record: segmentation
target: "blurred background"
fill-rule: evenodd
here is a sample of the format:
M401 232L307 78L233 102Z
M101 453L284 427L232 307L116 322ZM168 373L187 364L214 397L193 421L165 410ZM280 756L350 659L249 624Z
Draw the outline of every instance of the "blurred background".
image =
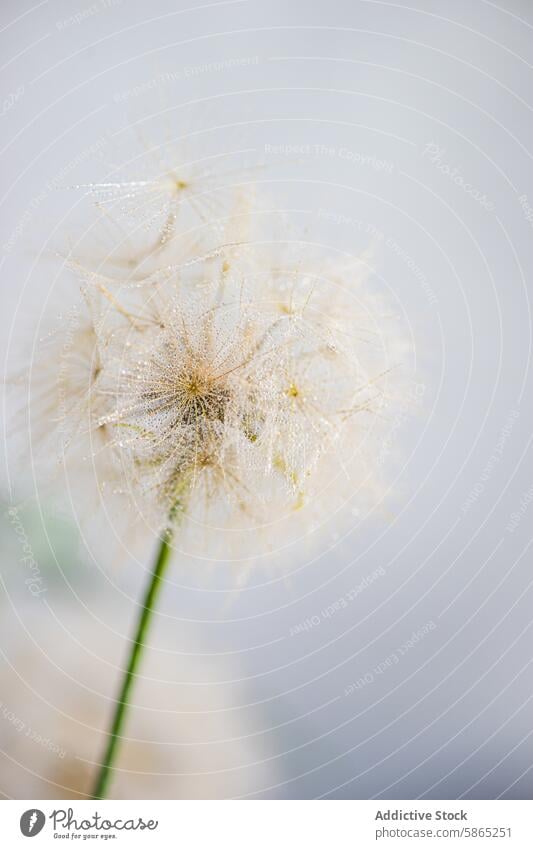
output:
M112 794L124 798L530 798L533 790L531 524L532 517L530 276L533 268L532 63L533 10L526 0L452 2L363 0L184 2L128 0L4 0L0 14L2 163L0 258L2 289L0 342L8 388L23 376L48 318L69 312L53 256L93 220L87 184L106 182L115 169L141 180L154 166L146 151L219 162L229 181L258 181L312 242L352 255L377 245L371 286L386 293L414 348L408 366L417 401L409 413L390 420L385 440L389 489L379 509L311 556L250 570L243 579L234 563L205 567L184 558L172 565L141 672ZM16 444L22 424L9 402L4 411L1 531L2 575L0 606L0 793L7 798L70 798L90 792L146 570L118 534L105 536L79 496L54 490L36 469L37 444L20 459Z

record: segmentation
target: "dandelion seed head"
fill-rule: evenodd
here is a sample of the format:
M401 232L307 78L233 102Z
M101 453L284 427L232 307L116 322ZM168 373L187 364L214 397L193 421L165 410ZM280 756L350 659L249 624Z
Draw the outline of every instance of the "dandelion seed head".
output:
M84 456L107 511L111 492L136 527L143 526L150 536L175 524L174 546L204 559L247 560L295 548L325 530L333 540L343 523L360 517L382 496L381 467L375 460L389 410L402 398L396 353L407 347L393 315L366 284L372 269L370 257L332 256L310 243L270 237L261 214L255 219L251 196L236 192L231 214L207 238L183 239L176 229L176 210L194 186L186 175L173 171L158 177L153 206L173 225L161 232L165 244L140 255L126 244L106 262L90 264L69 258L64 266L80 280L84 294L77 325L64 328L69 341L60 356L60 377L47 397L47 407L55 411L63 457ZM136 203L151 187L141 181L128 199Z

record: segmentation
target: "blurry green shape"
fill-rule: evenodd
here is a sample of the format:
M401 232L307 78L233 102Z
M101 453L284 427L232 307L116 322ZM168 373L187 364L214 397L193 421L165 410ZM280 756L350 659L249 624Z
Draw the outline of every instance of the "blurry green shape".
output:
M85 564L80 555L80 539L77 527L72 520L52 509L40 506L35 502L27 502L23 505L9 504L4 498L0 504L0 550L2 554L2 576L9 584L11 591L16 592L19 584L21 591L27 591L27 580L36 575L47 587L60 585L66 582L78 584L83 581L86 571Z

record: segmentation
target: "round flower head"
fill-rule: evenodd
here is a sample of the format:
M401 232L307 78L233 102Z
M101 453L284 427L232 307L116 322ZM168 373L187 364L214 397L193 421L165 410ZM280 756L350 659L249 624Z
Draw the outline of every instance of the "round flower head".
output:
M191 264L166 266L166 274L134 283L103 283L94 275L88 286L105 292L105 307L94 326L94 350L99 353L97 377L85 397L87 434L106 434L105 454L114 491L127 495L136 513L152 529L160 532L171 523L181 525L174 545L202 557L249 558L284 547L324 525L343 507L364 506L377 483L371 458L378 413L387 404L387 374L392 365L389 340L383 337L384 317L378 304L361 285L368 268L361 262L325 264L318 252L306 247L305 262L288 247L281 259L272 245L233 245L230 249Z

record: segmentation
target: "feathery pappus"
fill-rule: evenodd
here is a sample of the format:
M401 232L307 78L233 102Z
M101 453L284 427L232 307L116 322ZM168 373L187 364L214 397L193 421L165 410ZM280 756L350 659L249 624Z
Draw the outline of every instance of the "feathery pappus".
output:
M360 512L380 498L381 486L374 458L387 421L387 408L398 401L398 367L407 347L394 319L366 284L371 268L366 254L359 258L329 255L309 242L266 239L264 216L255 214L249 199L227 217L220 247L199 254L177 236L164 245L164 261L144 274L116 275L100 261L95 270L70 259L67 265L82 282L85 317L63 358L68 366L56 388L61 391L61 428L66 457L82 443L100 492L126 499L134 524L159 533L170 525L181 525L173 544L181 550L208 559L246 560L279 551L341 521L340 513Z

